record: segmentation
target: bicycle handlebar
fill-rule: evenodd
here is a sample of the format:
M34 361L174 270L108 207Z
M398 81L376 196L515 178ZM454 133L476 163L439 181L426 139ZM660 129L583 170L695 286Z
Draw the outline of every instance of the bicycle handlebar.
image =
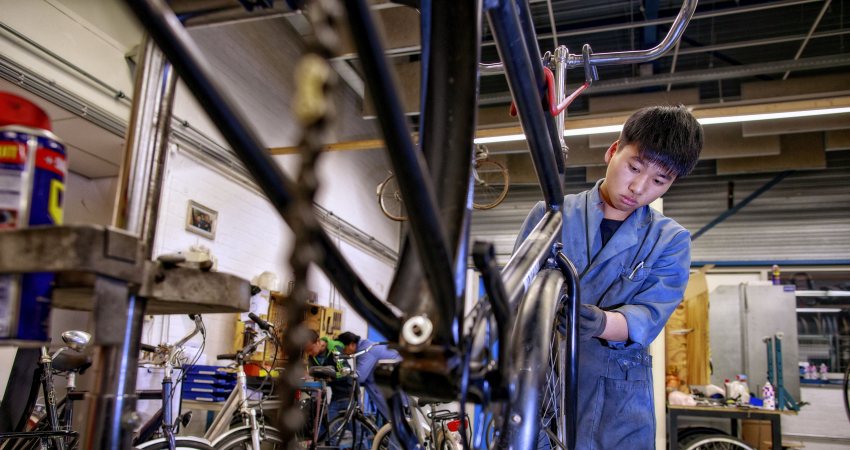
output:
M670 29L664 39L657 45L651 49L590 54L586 61L582 54L568 54L565 61L569 69L581 66L587 63L591 66L613 65L620 64L637 64L651 61L662 56L678 43L697 6L698 0L684 0L683 4ZM479 73L504 73L504 63L479 63Z
M698 0L684 0L683 4L668 33L660 43L651 49L591 54L588 62L592 66L622 64L634 64L648 62L658 58L664 54L677 44L695 11ZM567 61L568 67L577 67L585 64L582 55L569 54Z
M147 352L154 353L157 351L157 347L152 345L141 343L139 348L143 351Z
M334 352L334 355L343 359L349 359L358 357L372 350L375 346L384 345L388 345L389 342L384 341L382 342L377 342L373 343L363 350L353 353L349 355L343 354L339 352Z
M269 332L274 326L274 325L265 320L262 319L255 314L251 312L247 316L254 322L263 330Z

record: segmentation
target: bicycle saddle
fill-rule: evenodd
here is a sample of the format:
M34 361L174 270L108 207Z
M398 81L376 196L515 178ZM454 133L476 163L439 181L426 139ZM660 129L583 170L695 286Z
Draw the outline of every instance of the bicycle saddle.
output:
M309 368L308 372L310 376L317 379L321 379L332 380L336 378L336 372L335 368L328 366L314 366Z
M81 374L92 365L92 360L91 356L83 354L75 354L64 352L54 358L52 362L52 366L54 370L62 372L73 371L77 371Z

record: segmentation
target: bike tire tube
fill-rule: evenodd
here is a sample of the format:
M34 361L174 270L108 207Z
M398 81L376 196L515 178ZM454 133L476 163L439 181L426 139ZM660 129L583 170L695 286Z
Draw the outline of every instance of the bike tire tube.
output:
M556 329L556 314L559 309L558 305L566 300L566 282L559 270L547 269L540 272L532 282L519 308L510 344L509 385L514 386L508 400L505 423L501 428L503 432L499 439L508 444L509 448L537 448L540 430L540 412L544 398L543 393L548 374L550 355L550 344ZM553 324L550 326L540 326L540 324ZM550 301L555 297L559 301Z
M215 450L236 450L246 448L250 448L251 440L251 431L250 427L245 426L232 429L215 440L212 445ZM279 430L269 427L265 427L261 432L261 449L264 450L273 448L278 449L284 448L281 434ZM239 446L247 442L249 447ZM265 444L272 444L271 446Z
M214 450L214 447L208 442L202 438L187 436L179 436L175 438L176 450L187 449ZM142 443L133 448L140 450L167 450L169 447L167 440L163 438L160 438Z

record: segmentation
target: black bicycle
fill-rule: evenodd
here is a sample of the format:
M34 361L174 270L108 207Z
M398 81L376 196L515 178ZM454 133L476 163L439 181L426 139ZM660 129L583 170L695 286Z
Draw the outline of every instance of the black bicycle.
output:
M287 375L281 384L284 409L281 431L284 441L294 440L304 425L287 414L297 409L293 394L301 371L299 353L307 337L300 326L308 298L306 273L313 263L321 269L358 314L397 347L404 360L379 366L377 374L392 393L394 435L405 448L416 448L416 436L403 419L402 392L430 399L480 404L475 441L464 434L464 441L480 449L486 436L497 439L496 446L520 449L536 448L540 436L545 434L554 448L575 446L578 276L558 242L563 226L562 207L566 147L563 141L563 111L580 91L566 97L563 84L555 85L568 68L584 68L584 90L593 82L597 65L642 63L657 58L674 46L695 9L696 0L687 0L663 42L649 50L594 54L587 44L578 55L559 47L545 58L540 53L527 2L514 0L399 2L418 6L422 19L422 107L418 147L414 143L366 0L310 1L306 13L314 28L313 40L294 69L298 88L293 101L303 131L300 145L301 165L296 182L285 175L212 77L210 69L168 5L162 0L127 0L135 13L294 233L295 245L290 261L295 281L287 311ZM316 162L330 135L333 107L334 71L328 63L339 43L338 23L347 21L373 101L409 223L398 266L388 297L394 308L381 301L355 273L313 215L312 203L316 189ZM470 189L474 153L479 70L505 71L548 211L503 269L496 266L492 244L469 242ZM487 294L468 317L463 316L465 272L470 254L481 274ZM479 65L481 32L484 15L494 36L502 63ZM561 319L568 324L565 337L555 330ZM304 8L303 1L289 0L290 8ZM199 10L181 17L196 17L212 11ZM257 8L272 2L243 2ZM480 431L486 423L491 433Z
M62 333L61 337L65 345L51 354L46 346L41 348L37 369L34 374L26 405L21 419L11 432L0 433L0 449L7 450L49 449L66 450L77 448L78 434L73 428L74 402L83 399L82 392L76 391L76 376L85 372L92 364L91 357L83 353L92 338L88 333L80 331L67 331ZM63 375L66 379L66 395L58 402L53 380L54 375ZM42 392L43 406L39 407L37 403L39 388Z

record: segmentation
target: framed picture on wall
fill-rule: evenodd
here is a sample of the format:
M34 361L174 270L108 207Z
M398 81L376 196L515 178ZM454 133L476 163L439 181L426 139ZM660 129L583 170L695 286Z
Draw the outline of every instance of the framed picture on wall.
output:
M217 225L217 212L190 199L188 206L186 222L186 230L212 240L214 239Z

